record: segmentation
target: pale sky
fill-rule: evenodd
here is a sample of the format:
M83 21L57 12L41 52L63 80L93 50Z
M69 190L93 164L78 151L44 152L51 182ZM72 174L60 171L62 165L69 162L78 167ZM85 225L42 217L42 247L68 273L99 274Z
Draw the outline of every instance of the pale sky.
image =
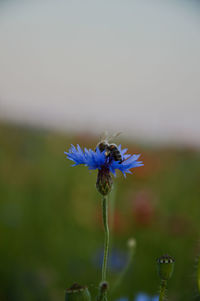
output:
M51 1L39 0L0 1L0 115L2 119L7 119L55 128L80 131L90 131L97 133L107 130L114 132L120 131L134 138L140 138L145 141L169 141L196 145L200 146L200 6L197 1L175 0L103 0L99 1L93 0L64 0Z

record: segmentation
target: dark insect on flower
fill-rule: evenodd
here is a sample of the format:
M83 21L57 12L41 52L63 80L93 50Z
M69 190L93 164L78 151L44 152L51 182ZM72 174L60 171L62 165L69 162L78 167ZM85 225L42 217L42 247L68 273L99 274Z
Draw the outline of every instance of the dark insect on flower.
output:
M112 160L112 157L115 161L119 161L119 163L122 163L122 157L120 152L116 144L110 144L108 147L109 152L110 150L110 156Z
M104 136L98 144L96 148L100 148L98 149L102 152L105 151L105 154L108 159L111 160L119 161L119 163L122 163L122 156L116 144L112 143L110 145L109 141L113 138L116 137L121 133L114 134L116 135L107 136L105 132Z
M106 151L108 147L108 143L105 141L101 141L103 142L99 142L96 148L100 148L99 149L102 153L105 149Z
M97 146L101 152L105 151L105 154L108 159L109 157L109 160L112 160L119 161L120 165L122 162L122 156L116 144L112 143L113 144L110 144L105 141L104 142L100 142Z

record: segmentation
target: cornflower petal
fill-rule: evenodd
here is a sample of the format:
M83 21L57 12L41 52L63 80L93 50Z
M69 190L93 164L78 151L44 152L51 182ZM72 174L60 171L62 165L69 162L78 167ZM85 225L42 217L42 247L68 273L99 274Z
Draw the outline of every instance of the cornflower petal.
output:
M125 148L127 149L123 149L121 152L122 155L124 155L127 151L129 149Z

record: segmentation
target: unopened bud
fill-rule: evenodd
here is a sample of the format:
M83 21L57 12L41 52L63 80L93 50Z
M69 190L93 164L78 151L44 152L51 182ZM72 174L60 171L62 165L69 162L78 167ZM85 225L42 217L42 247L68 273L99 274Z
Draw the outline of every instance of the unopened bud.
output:
M174 258L168 255L163 255L157 259L158 273L162 281L163 280L169 280L171 277L173 273L174 267L174 262L175 262Z
M107 297L108 286L108 282L104 281L102 281L99 285L99 292L97 297L97 301L106 300L107 300L107 299L106 295Z
M99 287L100 287L101 292L104 292L108 290L108 282L104 281L102 282L101 282Z
M76 283L74 283L70 288L66 290L65 295L65 301L91 301L91 298L90 293L87 287L84 287Z
M102 167L102 169L97 171L99 172L98 173L96 185L98 192L104 196L108 195L110 192L112 188L113 180L112 182L112 177L108 168Z

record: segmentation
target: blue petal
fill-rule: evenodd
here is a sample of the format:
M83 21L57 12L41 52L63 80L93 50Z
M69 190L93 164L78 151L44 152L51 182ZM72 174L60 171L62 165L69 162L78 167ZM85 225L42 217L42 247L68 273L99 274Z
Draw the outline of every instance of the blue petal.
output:
M124 155L127 151L129 149L125 148L127 149L123 149L121 152L122 155Z

